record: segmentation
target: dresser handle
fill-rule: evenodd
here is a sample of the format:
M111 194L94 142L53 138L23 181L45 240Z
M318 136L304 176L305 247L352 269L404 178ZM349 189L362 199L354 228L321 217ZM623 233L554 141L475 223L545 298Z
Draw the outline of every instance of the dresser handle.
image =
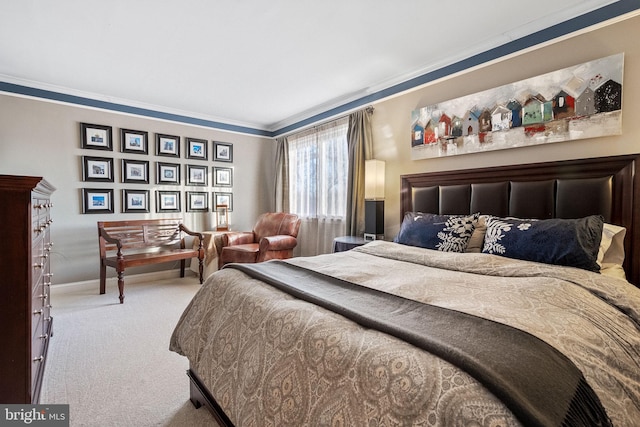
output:
M37 264L37 263L32 266L37 269L41 269L44 265L45 264Z
M44 356L39 356L41 357L37 357L33 359L33 362L40 362L44 361Z
M44 312L43 311L42 309L38 310L34 310L33 313L35 315L40 315Z
M45 273L44 275L45 277L49 277L49 278L53 276L53 273Z
M40 335L39 338L42 339L47 339L49 335L47 334L43 334L45 335Z

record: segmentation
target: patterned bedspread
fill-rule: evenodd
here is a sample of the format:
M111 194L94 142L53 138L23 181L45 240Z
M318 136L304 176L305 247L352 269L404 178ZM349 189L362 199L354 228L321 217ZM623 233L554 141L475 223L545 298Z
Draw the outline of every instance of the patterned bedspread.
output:
M236 270L225 269L210 276L182 316L171 339L170 349L187 357L191 365L236 426L333 425L371 426L432 425L450 426L459 425L519 425L518 421L490 392L464 372L430 354L380 332L366 329L336 314L283 293ZM295 264L409 298L495 320L529 332L559 349L581 369L592 388L596 391L615 426L640 425L640 290L625 282L583 270L519 261L486 254L445 253L378 241L347 252L288 260Z

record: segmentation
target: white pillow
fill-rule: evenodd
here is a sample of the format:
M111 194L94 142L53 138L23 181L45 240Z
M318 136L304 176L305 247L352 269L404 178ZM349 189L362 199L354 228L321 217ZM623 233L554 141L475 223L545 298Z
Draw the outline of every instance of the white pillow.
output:
M603 229L602 238L596 263L600 264L602 274L615 276L613 277L625 278L625 274L622 266L625 257L624 248L624 240L626 232L625 228L611 224L605 223Z

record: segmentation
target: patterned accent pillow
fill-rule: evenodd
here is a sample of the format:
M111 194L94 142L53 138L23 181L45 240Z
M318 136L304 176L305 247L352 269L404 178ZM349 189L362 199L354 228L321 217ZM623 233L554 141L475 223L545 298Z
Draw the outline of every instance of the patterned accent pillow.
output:
M594 215L584 218L574 219L527 220L511 218L487 217L487 228L482 253L502 255L506 257L549 264L575 267L596 272L600 270L597 260L604 222L601 216Z
M479 213L468 215L442 215L428 214L417 212L406 212L400 231L393 241L397 243L448 252L464 252L470 239L479 216Z

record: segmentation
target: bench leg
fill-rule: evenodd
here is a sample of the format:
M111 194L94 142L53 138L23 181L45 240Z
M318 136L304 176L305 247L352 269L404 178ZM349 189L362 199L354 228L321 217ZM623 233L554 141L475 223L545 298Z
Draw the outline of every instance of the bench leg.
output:
M100 268L100 294L105 294L106 290L106 266L102 260L101 259Z
M123 294L124 288L124 271L118 271L117 275L118 277L118 282L119 296L120 304L123 304L124 300L124 292Z
M185 277L185 271L186 261L187 260L183 259L180 262L180 277L183 278Z

